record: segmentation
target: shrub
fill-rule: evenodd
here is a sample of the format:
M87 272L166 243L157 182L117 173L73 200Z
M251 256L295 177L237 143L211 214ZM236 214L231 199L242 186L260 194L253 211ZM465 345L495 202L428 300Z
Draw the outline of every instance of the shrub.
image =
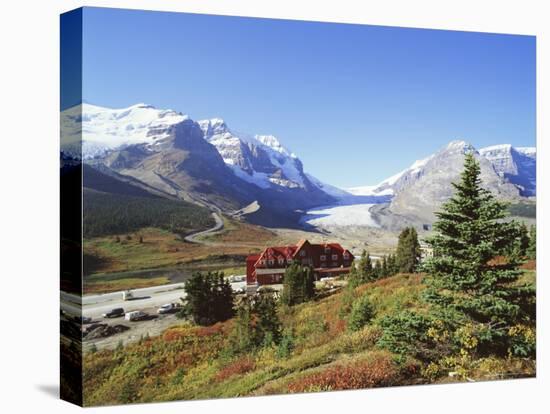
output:
M292 352L294 348L294 344L295 340L292 330L288 329L283 332L281 340L277 348L277 356L280 358L287 358Z
M220 382L225 380L236 375L241 375L245 373L249 372L255 369L255 363L254 359L248 356L246 356L241 358L234 361L222 369L216 374L215 379L216 381Z
M375 325L369 325L359 330L346 335L342 337L343 345L343 351L346 352L354 353L374 347L380 338L382 334L382 330L379 326Z
M399 367L394 361L390 354L383 352L377 352L372 355L366 360L347 365L337 365L315 373L308 375L289 384L287 389L291 392L306 392L330 390L341 390L367 388L389 386L398 383L401 377L401 372Z
M364 295L358 299L354 302L352 307L348 322L348 328L353 331L358 331L371 321L374 315L374 309L367 295Z
M516 325L511 327L508 332L510 345L508 351L509 355L520 357L536 358L536 333L535 328L524 325Z
M341 297L340 306L338 313L339 317L343 319L349 314L353 305L356 295L355 291L355 287L358 285L353 280L351 275L350 279Z
M426 359L426 350L433 346L433 342L427 334L428 330L431 326L431 320L425 316L408 311L403 311L395 315L384 317L380 322L383 331L380 339L377 344L379 347L384 348L401 356L409 355Z

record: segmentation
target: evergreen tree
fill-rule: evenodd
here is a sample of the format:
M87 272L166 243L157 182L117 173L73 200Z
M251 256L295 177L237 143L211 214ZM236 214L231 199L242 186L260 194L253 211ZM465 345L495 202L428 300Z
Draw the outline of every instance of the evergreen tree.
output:
M348 322L348 328L353 331L358 331L371 321L374 315L374 308L369 299L368 295L364 295L355 301L352 306L351 311Z
M268 346L279 343L281 339L281 323L278 316L276 302L271 294L260 294L251 299L244 297L237 309L237 315L235 325L230 340L234 352L238 353L251 351L256 348L262 346Z
M515 243L510 246L507 253L507 257L513 257L514 260L521 260L526 256L529 245L529 231L527 227L523 222L518 227L518 234Z
M458 324L460 320L472 321L481 330L478 337L479 344L478 348L488 351L505 351L507 346L506 341L509 329L515 324L528 321L534 316L534 286L518 285L517 280L521 273L518 269L518 265L512 258L504 263L491 260L504 253L516 243L519 232L517 222L503 222L506 212L506 206L494 198L491 193L481 187L480 168L472 154L467 154L460 182L454 183L455 193L436 215L438 220L434 225L437 234L429 240L434 249L434 257L426 262L425 269L430 275L427 279L426 301L434 305L442 320Z
M519 253L523 258L526 255L530 240L529 235L529 231L525 223L522 223L519 229L518 243Z
M384 255L382 259L381 272L380 278L381 277L388 277L389 275L388 264L386 255Z
M382 262L381 260L377 260L374 267L373 272L373 276L372 278L373 280L382 277Z
M358 266L358 270L359 276L361 283L364 283L368 281L373 279L373 268L372 261L369 254L366 250L363 250L359 262Z
M526 252L527 257L531 259L536 259L536 228L533 224L530 228L529 235L529 241L528 246Z
M250 302L245 298L240 304L237 309L235 325L233 329L230 341L232 345L232 350L237 353L251 351L255 345L253 326L252 321L252 311Z
M200 325L208 325L231 318L234 314L233 304L234 296L231 286L224 278L222 272L208 272L206 275L196 271L192 276L184 285L184 289L186 293L186 297L180 316L188 316L192 318L194 322Z
M278 344L281 338L281 323L278 316L276 302L271 294L263 294L256 297L254 304L254 312L257 316L257 319L255 327L256 332L255 336L257 345L264 345Z
M421 251L416 230L412 227L406 227L400 234L398 240L398 244L396 252L396 261L399 272L406 273L413 273L420 262L421 255Z
M398 273L398 268L396 260L396 256L394 254L390 254L388 257L387 263L388 271L388 275L390 276L394 275Z
M283 282L283 290L281 298L282 302L290 306L308 301L314 297L314 278L312 268L308 266L303 266L298 263L293 263L288 267L286 269Z

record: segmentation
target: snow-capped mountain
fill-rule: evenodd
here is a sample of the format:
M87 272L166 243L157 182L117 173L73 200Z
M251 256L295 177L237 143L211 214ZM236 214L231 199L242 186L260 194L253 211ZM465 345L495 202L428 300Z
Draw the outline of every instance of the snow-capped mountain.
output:
M504 179L520 188L520 192L522 196L536 196L536 148L532 147L520 147L516 148L509 144L486 147L479 150L480 154L490 161L498 174Z
M298 157L285 148L275 136L263 135L253 136L232 132L223 120L217 118L196 122L186 115L175 111L157 109L149 105L140 104L120 109L111 109L88 104L83 104L65 111L61 114L62 128L61 153L74 157L81 158L88 164L103 170L107 169L120 175L130 177L165 194L201 204L213 205L223 210L236 211L255 201L262 207L259 214L266 220L287 215L295 210L333 202L333 198L311 182L304 172L302 164Z
M522 199L524 195L524 188L516 183L525 179L521 174L511 175L517 171L523 171L527 161L518 168L516 156L514 163L509 162L510 157L506 157L501 148L505 147L509 149L508 154L516 152L508 146L499 146L477 151L471 144L461 140L451 142L434 154L420 161L415 162L411 167L394 176L371 189L370 192L393 191L393 197L388 206L377 206L372 210L380 222L387 227L402 226L404 222L415 223L432 223L435 218L434 213L453 193L452 182L458 181L463 167L465 153L473 153L480 165L483 186L501 199L512 201ZM522 149L522 153L526 153L534 157L535 149ZM528 176L534 192L535 183L535 174ZM510 177L516 178L513 182Z
M71 143L78 143L82 136L82 156L85 160L104 156L111 151L138 144L151 151L169 137L174 126L186 120L190 120L190 116L171 110L162 110L146 104L139 104L120 109L111 109L85 103L62 112L62 142L67 153L76 152L80 153L80 148L71 151ZM307 189L313 186L304 172L302 163L296 155L283 146L274 135L249 135L232 131L222 119L214 118L197 122L206 140L216 148L226 164L238 178L264 189L274 186Z
M170 110L159 110L150 105L141 103L123 109L112 109L84 103L61 112L61 130L63 134L62 143L77 142L82 138L82 158L88 159L103 155L110 150L136 144L145 144L152 145L168 137L171 127L183 121L189 117L178 112Z
M261 188L268 188L273 184L289 188L306 188L311 185L304 173L302 164L296 155L285 148L275 136L269 135L258 135L252 136L232 131L222 119L214 118L214 119L198 121L206 140L217 148L224 161L234 172L240 178Z
M449 143L443 150L449 152L456 151L460 152L469 151L475 152L490 162L495 170L501 177L503 181L511 183L518 187L522 196L536 196L536 147L514 147L509 144L496 145L477 150L470 144L462 140L456 140ZM423 159L415 161L411 166L375 185L347 188L348 192L355 195L394 195L412 183L425 173L425 166L438 154L436 153Z
M434 156L432 155L424 159L416 161L408 168L384 180L378 184L373 186L367 186L353 187L346 190L355 195L359 195L368 196L375 195L384 196L382 195L390 196L396 193L410 182L416 179L421 173L422 175L423 168L430 160Z

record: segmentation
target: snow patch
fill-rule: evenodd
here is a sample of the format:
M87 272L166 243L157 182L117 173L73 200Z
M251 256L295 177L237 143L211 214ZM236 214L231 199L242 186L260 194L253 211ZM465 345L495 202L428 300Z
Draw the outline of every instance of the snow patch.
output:
M186 120L187 116L172 110L159 110L150 105L141 103L120 109L113 109L84 103L61 112L62 135L62 143L76 142L82 140L82 146L83 158L92 158L96 156L103 155L106 151L120 147L135 144L152 144L169 136L170 128L174 125Z

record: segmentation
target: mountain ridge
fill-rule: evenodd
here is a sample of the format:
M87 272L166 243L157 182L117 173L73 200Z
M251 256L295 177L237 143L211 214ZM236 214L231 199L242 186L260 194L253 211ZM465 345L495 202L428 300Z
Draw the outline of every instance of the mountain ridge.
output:
M285 148L276 137L269 135L250 136L233 133L221 118L197 121L182 113L170 110L159 110L150 105L140 104L120 109L105 108L86 104L62 112L62 152L78 156L81 149L83 161L100 169L106 168L121 176L130 177L164 194L227 212L237 211L254 202L259 203L261 212L256 211L250 215L271 223L274 216L289 224L284 217L294 216L294 211L316 205L334 202L334 198L323 191L309 180L298 157Z

